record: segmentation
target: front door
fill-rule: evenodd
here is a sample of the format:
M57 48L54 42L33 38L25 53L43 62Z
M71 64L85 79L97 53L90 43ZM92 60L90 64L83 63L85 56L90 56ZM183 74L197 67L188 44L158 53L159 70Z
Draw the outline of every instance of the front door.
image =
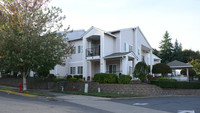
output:
M116 73L116 65L109 65L109 73Z

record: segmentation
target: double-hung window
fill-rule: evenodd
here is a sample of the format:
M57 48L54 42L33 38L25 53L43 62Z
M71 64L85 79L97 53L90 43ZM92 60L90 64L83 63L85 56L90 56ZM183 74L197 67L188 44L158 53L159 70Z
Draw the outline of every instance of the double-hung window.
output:
M70 67L70 74L76 74L76 67Z
M83 67L82 66L78 66L78 74L83 74Z

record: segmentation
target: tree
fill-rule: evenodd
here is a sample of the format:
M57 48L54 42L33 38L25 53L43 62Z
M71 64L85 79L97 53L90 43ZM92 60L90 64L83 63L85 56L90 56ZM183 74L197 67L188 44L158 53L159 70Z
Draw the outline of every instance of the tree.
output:
M133 73L133 77L138 77L143 83L146 79L146 77L148 73L147 65L143 62L138 62L135 67L135 69Z
M171 39L168 32L166 31L165 35L163 36L163 40L161 40L160 45L160 58L161 58L163 63L167 63L171 61L172 61L172 56L173 48L173 44L171 43Z
M197 75L196 74L195 70L191 69L189 69L189 76L190 78L188 79L193 80L193 77ZM186 69L182 69L181 72L182 75L187 75L187 73Z
M163 63L157 63L159 64L155 64L152 69L152 73L159 74L160 74L161 72L162 76L166 76L168 73L172 73L172 72L171 68L167 65Z
M186 49L182 52L183 54L182 53L183 57L183 61L186 63L193 61L191 60L199 59L200 53L199 55L199 51L196 52L190 49L188 49L190 50Z
M159 51L157 49L153 49L153 52L152 53L157 56L159 57Z
M173 60L176 60L183 61L182 50L182 44L181 43L179 44L177 39L176 39L173 50Z
M62 27L62 22L65 18L64 16L60 16L61 9L54 7L50 8L46 7L49 0L2 0L0 3L0 8L1 12L0 19L0 45L1 67L6 68L13 70L17 70L21 72L23 76L23 90L27 90L26 81L26 77L30 74L30 70L37 71L44 68L48 70L53 69L56 64L64 64L63 61L66 55L70 53L72 46L66 43L66 40L62 37L65 37L67 31L64 33L57 33Z

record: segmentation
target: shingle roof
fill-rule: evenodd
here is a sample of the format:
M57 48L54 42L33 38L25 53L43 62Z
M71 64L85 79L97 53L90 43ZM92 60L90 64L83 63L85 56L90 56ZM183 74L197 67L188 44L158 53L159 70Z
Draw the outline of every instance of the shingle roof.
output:
M104 57L105 58L119 58L130 53L131 52L116 52L118 53L113 53Z
M179 61L175 60L173 61L168 63L167 65L171 67L170 68L176 69L181 68L193 68L193 66Z
M67 37L68 39L68 41L77 40L77 39L81 39L81 36L87 31L83 30L74 30L71 32L67 33L66 39ZM61 33L62 33L62 32L61 31Z

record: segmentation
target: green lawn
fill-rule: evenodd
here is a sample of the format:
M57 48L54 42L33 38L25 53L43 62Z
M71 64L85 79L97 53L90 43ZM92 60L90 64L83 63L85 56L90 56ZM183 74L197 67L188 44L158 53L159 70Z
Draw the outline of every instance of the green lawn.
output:
M17 89L4 87L0 87L0 90L6 90L13 91L26 94L30 94L40 96L51 97L55 97L55 95L45 93L37 91L33 91L29 90L25 91L20 91Z
M101 97L114 98L129 97L144 97L141 95L127 94L119 94L105 93L90 92L88 93L81 92L69 91L62 91L64 92L58 91L53 91L59 93L72 94L79 95L94 96Z

